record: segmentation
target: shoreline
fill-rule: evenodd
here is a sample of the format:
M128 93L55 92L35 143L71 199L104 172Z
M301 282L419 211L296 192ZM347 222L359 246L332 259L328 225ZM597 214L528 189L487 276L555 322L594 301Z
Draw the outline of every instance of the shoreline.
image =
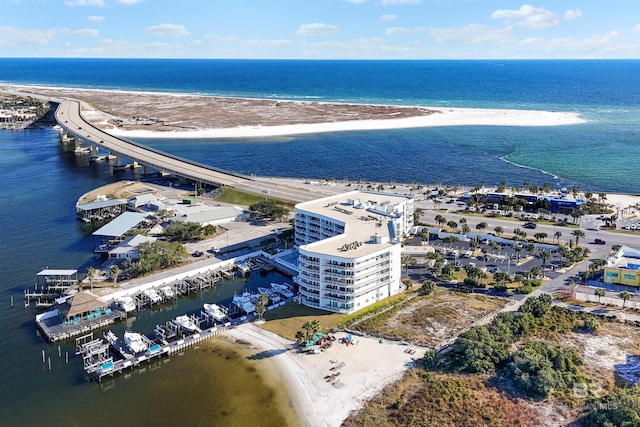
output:
M564 126L586 123L578 112L565 112L538 110L445 107L381 104L358 104L342 102L232 97L182 93L94 89L0 84L0 92L33 92L41 96L60 97L73 97L74 93L97 96L95 100L78 98L86 104L105 102L102 106L94 106L94 110L85 110L84 114L92 123L115 136L138 138L252 138L354 131L371 131L451 126L504 126L527 127ZM133 111L104 111L108 109L117 109L113 95L135 96L138 103L140 98L149 97L149 102L140 103ZM156 101L171 98L177 102L174 109L166 109L166 102L154 106L150 98ZM201 114L205 109L211 115L205 120L188 116L190 107L193 115ZM150 122L138 123L139 116L146 113L155 118ZM170 115L167 110L185 110L181 113ZM220 121L218 115L230 113L226 120ZM212 127L211 116L216 116L217 125ZM98 97L108 95L107 101Z
M184 139L191 138L198 139L276 137L282 136L338 132L390 130L420 128L456 126L502 126L525 127L540 127L572 125L586 123L586 120L580 118L578 113L524 110L481 109L477 108L452 108L440 109L433 107L424 107L436 113L431 115L394 119L358 120L301 124L266 126L240 126L232 128L207 128L185 131L128 130L119 128L104 129L109 133L115 136L127 138L169 138Z
M349 346L335 342L332 347L319 354L302 354L293 349L293 342L249 323L245 323L223 332L223 336L236 344L252 350L269 358L269 362L276 368L296 413L303 424L310 427L339 426L352 412L360 409L386 386L399 379L413 363L413 359L420 359L424 354L424 349L417 347L417 353L413 355L403 352L407 347L396 342L385 340L384 344L371 337L356 337L357 344ZM332 384L323 378L332 373L331 368L340 362L344 362L338 381ZM347 335L344 331L333 334L338 338ZM373 358L369 357L374 353L379 357Z

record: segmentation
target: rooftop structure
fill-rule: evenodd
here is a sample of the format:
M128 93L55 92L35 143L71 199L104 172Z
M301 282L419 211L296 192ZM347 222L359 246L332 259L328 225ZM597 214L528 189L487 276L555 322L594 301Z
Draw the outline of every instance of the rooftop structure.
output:
M298 281L303 304L335 312L350 313L365 307L400 291L400 259L401 247L400 240L409 230L413 224L413 199L409 196L386 193L356 191L298 204L295 208L296 223L295 240L299 247L299 272Z
M640 287L640 251L626 246L621 246L615 254L607 259L603 268L604 272L603 281L610 284L619 284L631 286Z

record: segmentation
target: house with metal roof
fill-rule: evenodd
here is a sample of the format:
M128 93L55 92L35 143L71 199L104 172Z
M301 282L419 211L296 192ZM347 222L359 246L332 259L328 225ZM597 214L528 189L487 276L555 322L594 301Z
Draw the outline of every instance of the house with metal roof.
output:
M148 214L144 213L130 212L125 212L93 233L94 253L107 253L123 241L125 233L137 226L147 218Z

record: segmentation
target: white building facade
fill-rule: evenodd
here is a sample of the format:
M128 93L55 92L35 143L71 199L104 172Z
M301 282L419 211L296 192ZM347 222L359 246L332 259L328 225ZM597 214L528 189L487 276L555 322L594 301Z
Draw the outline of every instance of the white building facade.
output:
M308 306L341 313L352 313L387 297L398 293L401 289L401 239L413 225L413 197L387 193L355 191L299 204L295 208L295 238L299 253L298 265L299 273L297 279L300 289L301 302Z

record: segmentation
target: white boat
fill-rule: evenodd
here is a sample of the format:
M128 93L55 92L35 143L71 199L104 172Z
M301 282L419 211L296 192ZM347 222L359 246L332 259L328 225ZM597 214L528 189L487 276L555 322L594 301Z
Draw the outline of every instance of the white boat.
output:
M124 342L127 347L131 350L131 352L135 354L143 352L147 350L147 346L141 334L134 332L129 331L125 331L124 336Z
M187 331L196 331L199 329L198 327L189 316L185 315L175 317L174 322L178 325L183 329Z
M227 316L227 310L224 308L216 304L211 304L205 303L203 306L204 311L211 316L215 320L221 322L225 320Z
M150 303L157 303L162 302L162 298L158 292L154 289L148 289L144 291L143 290L143 294L152 302Z
M117 301L117 304L127 313L133 311L137 308L135 303L132 297L128 296L122 296L124 297L120 297Z
M172 287L170 286L165 286L160 289L162 293L166 299L170 299L174 297L175 295L175 293Z
M276 283L271 283L271 287L277 292L282 295L285 299L288 299L294 296L294 294L288 285Z
M243 313L249 314L255 312L255 305L251 301L251 294L247 292L242 293L244 294L238 296L234 296L233 300L233 304L240 309Z
M268 288L258 287L258 292L261 294L265 295L273 304L278 304L281 300L281 299L277 292L273 289Z

